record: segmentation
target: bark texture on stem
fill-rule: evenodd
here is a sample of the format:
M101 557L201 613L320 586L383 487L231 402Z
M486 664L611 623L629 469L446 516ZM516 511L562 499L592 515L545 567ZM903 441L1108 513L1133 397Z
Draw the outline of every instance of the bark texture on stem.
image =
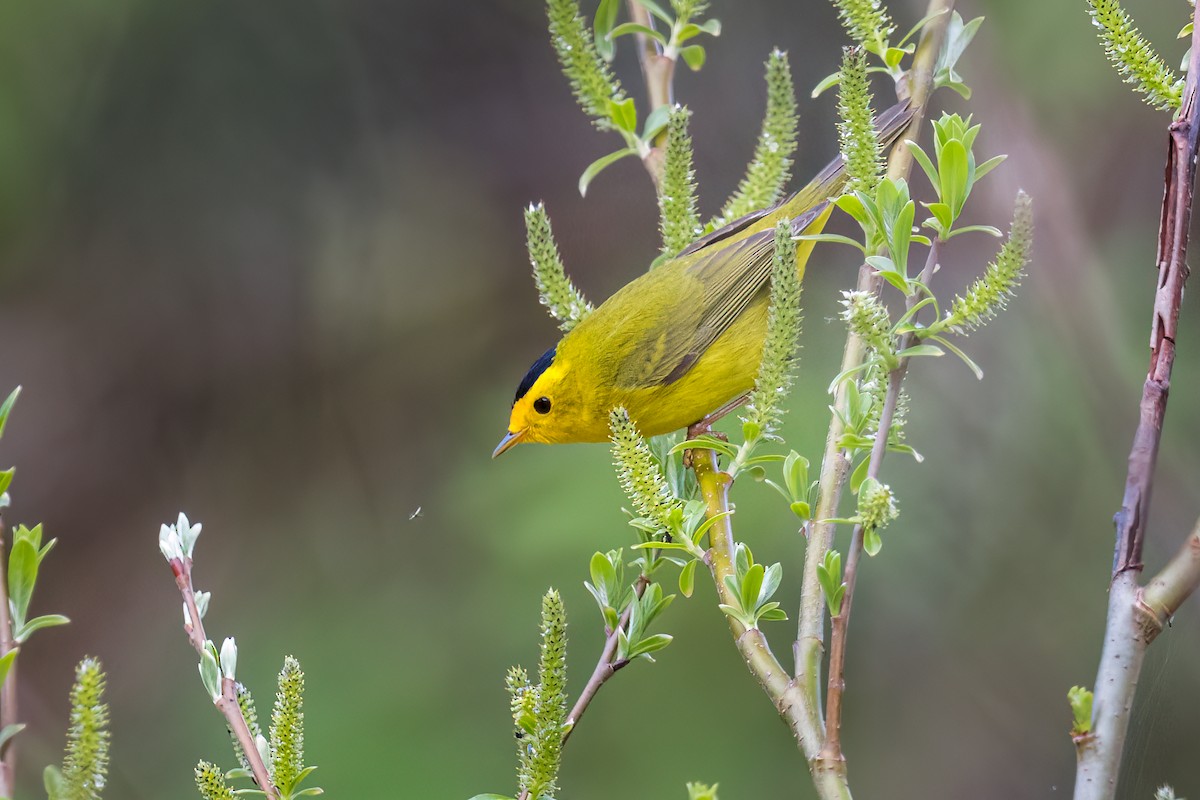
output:
M1192 535L1166 568L1143 589L1138 586L1151 492L1175 353L1175 338L1184 285L1189 272L1185 262L1193 201L1200 122L1200 107L1197 103L1197 82L1200 78L1200 25L1194 25L1190 62L1180 111L1170 126L1157 253L1158 270L1150 340L1151 358L1139 408L1138 423L1130 453L1122 505L1115 516L1116 540L1105 638L1093 694L1092 730L1077 740L1077 770L1074 800L1110 800L1116 796L1122 753L1145 649L1200 580L1200 529ZM1192 18L1200 23L1200 10Z

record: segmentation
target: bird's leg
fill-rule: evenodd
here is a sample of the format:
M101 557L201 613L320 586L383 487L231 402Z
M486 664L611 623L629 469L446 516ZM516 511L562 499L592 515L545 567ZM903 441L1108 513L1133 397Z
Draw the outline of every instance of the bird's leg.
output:
M686 433L688 440L694 440L706 434L722 441L728 442L728 436L724 433L712 430L710 426L748 401L749 394L747 393L722 406L695 423L688 426ZM686 469L692 466L691 449L684 452L683 465Z

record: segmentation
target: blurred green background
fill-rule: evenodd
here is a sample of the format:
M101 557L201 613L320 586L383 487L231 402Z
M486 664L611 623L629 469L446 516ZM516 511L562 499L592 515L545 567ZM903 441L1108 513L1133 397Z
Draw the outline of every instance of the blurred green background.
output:
M572 619L572 685L581 687L600 645L600 618L582 586L590 553L632 542L604 446L525 447L491 462L517 379L556 336L531 287L523 245L522 206L546 200L570 272L598 301L641 271L658 249L654 196L635 160L607 170L582 200L574 187L583 167L617 143L588 127L557 70L536 0L466 4L359 0L166 3L153 0L13 0L0 6L0 389L25 386L0 452L18 471L8 521L43 522L60 543L45 565L35 609L67 613L75 624L39 634L22 656L21 795L39 796L41 766L59 758L72 664L91 653L108 667L115 738L108 799L196 797L190 771L200 756L231 765L225 728L206 700L180 626L179 598L154 539L181 508L206 529L198 548L197 585L213 592L209 633L239 638L239 671L265 705L284 654L296 654L308 672L308 754L331 797L460 797L513 790L514 746L502 679L509 664L535 664L538 599L548 585L561 587ZM989 17L963 63L985 155L1007 151L1010 161L980 185L973 214L1004 225L1018 185L1036 198L1036 263L1011 311L968 343L986 381L950 359L923 361L910 373L911 439L927 460L888 459L903 514L863 573L851 640L845 740L856 792L864 798L1051 797L1069 794L1074 764L1066 688L1093 681L1105 609L1112 531L1145 363L1166 117L1141 105L1106 66L1081 0L961 2L963 16ZM707 586L672 607L661 627L677 636L656 664L635 663L606 688L567 748L562 798L683 798L685 780L720 781L723 799L811 796L802 759L732 648ZM790 51L803 113L798 176L811 174L835 152L833 96L810 100L806 90L835 68L845 39L825 2L716 0L712 13L725 23L702 74L679 74L678 97L692 108L703 211L712 212L735 184L754 143L763 104L762 62L773 45ZM1161 780L1200 796L1200 614L1191 603L1151 651L1135 713L1124 796L1146 798ZM1194 522L1200 459L1200 335L1186 303L1146 561L1159 566ZM825 388L841 355L836 293L853 279L852 253L829 247L809 273L802 378L788 419L790 444L817 460L827 421ZM738 534L795 579L802 545L788 512L765 486L738 485ZM1128 2L1143 29L1176 61L1187 3ZM994 242L963 237L948 252L939 285L965 285L993 253ZM793 623L774 623L775 650L787 660ZM627 47L616 70L635 91L640 77ZM922 15L919 3L890 3L903 28ZM799 582L785 577L784 607L795 608Z

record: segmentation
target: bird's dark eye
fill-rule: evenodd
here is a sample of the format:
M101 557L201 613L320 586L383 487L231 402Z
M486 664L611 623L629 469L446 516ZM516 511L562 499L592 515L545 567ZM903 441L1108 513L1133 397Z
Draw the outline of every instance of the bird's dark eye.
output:
M536 411L541 414L548 414L551 409L551 400L547 397L543 396L534 401L533 406Z

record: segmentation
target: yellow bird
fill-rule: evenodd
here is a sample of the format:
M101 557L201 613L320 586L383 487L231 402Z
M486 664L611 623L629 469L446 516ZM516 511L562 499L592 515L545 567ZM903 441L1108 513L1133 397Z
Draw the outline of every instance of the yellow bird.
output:
M766 332L775 224L790 217L794 235L821 231L833 207L830 201L846 183L841 158L834 160L805 187L774 207L751 213L699 239L674 258L631 281L583 319L534 363L517 387L507 432L493 452L493 458L522 442L545 443L600 442L609 439L609 412L622 405L645 437L663 434L715 417L737 404L754 387ZM887 111L880 120L880 140L890 145L913 116L906 104ZM814 241L798 242L796 264L802 278Z

